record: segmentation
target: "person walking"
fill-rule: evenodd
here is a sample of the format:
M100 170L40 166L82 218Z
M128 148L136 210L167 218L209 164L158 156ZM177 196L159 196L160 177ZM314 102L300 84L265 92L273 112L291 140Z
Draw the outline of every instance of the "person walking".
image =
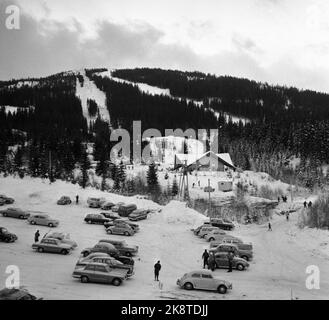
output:
M76 195L76 204L80 203L79 202L79 195Z
M209 254L207 250L208 249L205 249L202 255L203 263L203 268L205 269L206 266L208 266L208 262Z
M160 261L156 261L158 262L154 265L154 269L155 281L159 281L159 273L161 269L161 266Z
M232 272L233 268L231 267L233 267L233 263L234 253L231 251L229 251L228 254L228 262L229 268L227 272Z
M307 204L306 199L303 204L304 204L304 208L308 207L307 206Z
M269 221L268 226L268 231L272 231L271 223Z
M287 212L286 215L286 220L289 221L289 212Z
M34 240L35 242L39 242L39 239L40 235L39 230L37 230L34 236Z
M308 206L309 208L312 207L312 201L309 201Z

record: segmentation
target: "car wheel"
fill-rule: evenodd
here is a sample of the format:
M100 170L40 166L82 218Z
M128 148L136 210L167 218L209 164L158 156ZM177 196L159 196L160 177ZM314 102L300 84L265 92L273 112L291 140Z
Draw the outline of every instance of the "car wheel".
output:
M87 220L87 223L90 224L93 222L91 220Z
M68 254L68 250L64 249L62 251L61 249L61 254L66 255Z
M48 224L49 227L53 227L53 224L51 223Z
M247 261L249 260L248 256L243 256L241 257Z
M38 250L38 252L42 253L43 251L44 253L44 249L41 247L39 247Z
M124 232L125 237L126 236L130 236L130 233L128 232Z
M83 257L86 257L90 254L88 252L83 252Z
M21 215L20 214L19 219L24 219L24 217L25 216Z
M115 286L120 286L122 282L121 279L117 278L115 278L114 280L113 278L112 284Z
M132 253L130 252L126 252L125 255L129 257L132 257Z
M3 217L7 217L7 213L3 212L5 213L2 213Z
M108 234L112 234L112 230L108 229L107 232Z
M243 271L245 267L244 266L243 264L237 264L237 268L239 271Z
M81 278L81 282L84 283L88 283L89 282L89 278L86 276L82 276Z
M189 290L193 290L194 288L192 283L188 282L184 284L184 289Z
M5 241L6 242L8 243L12 240L10 238L6 238Z
M215 240L212 236L209 240L210 242Z
M32 220L30 223L33 225L37 224L36 223L36 222Z
M220 285L217 290L219 292L217 293L224 294L228 291L227 290L226 286L222 285Z

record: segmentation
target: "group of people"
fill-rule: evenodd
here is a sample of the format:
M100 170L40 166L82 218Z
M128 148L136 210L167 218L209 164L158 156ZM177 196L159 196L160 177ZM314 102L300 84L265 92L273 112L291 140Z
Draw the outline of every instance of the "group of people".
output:
M303 204L304 204L304 208L308 208L307 207L309 208L312 207L312 201L310 201L307 203L306 199Z
M202 255L203 263L203 267L205 270L206 266L212 271L214 271L216 268L216 263L215 256L214 252L208 252L207 249L205 249ZM234 255L233 251L229 251L227 254L228 260L228 264L229 268L227 272L232 272L233 268L233 261Z
M287 202L287 196L283 195L281 197L283 202ZM280 197L278 197L278 202L280 202Z

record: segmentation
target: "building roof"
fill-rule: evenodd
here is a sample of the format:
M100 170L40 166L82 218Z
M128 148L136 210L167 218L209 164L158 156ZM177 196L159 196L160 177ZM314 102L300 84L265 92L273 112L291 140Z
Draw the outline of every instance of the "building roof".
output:
M216 156L219 160L221 162L225 165L233 169L235 169L235 167L232 161L229 153L222 153L216 154L212 151L209 151L205 153L200 155L196 154L176 154L175 157L175 168L179 168L180 167L184 164L186 163L187 167L188 167L195 163L199 160L205 157L211 156Z

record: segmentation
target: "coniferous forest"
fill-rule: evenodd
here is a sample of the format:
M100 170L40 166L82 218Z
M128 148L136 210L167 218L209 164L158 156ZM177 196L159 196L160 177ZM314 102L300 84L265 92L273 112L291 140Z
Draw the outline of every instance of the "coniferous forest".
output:
M170 70L141 68L114 70L113 76L133 82L140 82L170 90L171 96L146 94L140 91L137 85L120 82L102 76L98 73L107 69L94 69L86 70L86 74L106 96L111 120L111 127L97 115L97 102L88 99L88 110L90 115L98 118L90 125L83 116L81 102L76 95L76 81L83 85L84 79L80 74L69 72L61 73L44 78L35 79L13 80L0 83L0 170L8 174L16 172L22 176L27 175L72 180L72 172L78 165L82 171L87 171L90 165L86 151L86 143L94 143L94 159L99 162L97 172L100 176L116 178L116 186L127 185L131 188L133 181L125 184L119 167L107 162L111 148L109 137L111 128L125 128L132 133L132 122L139 119L142 123L142 130L153 128L158 129L163 135L165 129L219 129L219 152L229 152L236 166L244 170L264 171L284 181L297 183L310 188L326 184L329 179L321 173L321 165L329 161L329 112L329 94L263 83L226 76L219 77L214 75L197 72L186 72ZM16 112L8 112L2 106L12 106L19 107ZM290 165L292 158L299 158L300 162L295 166ZM82 175L80 183L85 184L86 175ZM241 121L232 121L232 117L239 117ZM193 102L193 100L202 101L202 105Z

